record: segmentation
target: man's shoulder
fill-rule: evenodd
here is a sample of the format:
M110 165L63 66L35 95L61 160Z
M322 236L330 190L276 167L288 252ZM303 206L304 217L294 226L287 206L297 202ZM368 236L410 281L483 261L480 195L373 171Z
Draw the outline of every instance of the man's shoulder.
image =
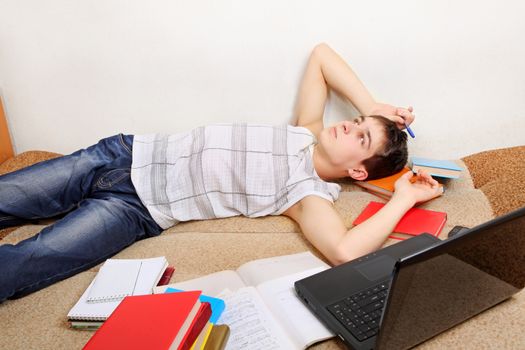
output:
M320 210L335 210L331 201L318 195L312 194L304 197L298 201L285 211L282 214L293 218L297 220L302 214L314 213Z

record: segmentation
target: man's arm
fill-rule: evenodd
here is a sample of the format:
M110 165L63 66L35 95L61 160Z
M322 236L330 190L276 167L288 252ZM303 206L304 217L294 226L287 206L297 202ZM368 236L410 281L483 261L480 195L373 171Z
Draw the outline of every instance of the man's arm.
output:
M327 98L328 88L332 89L349 100L359 111L363 115L381 114L397 122L400 127L404 126L405 121L408 125L413 121L412 108L405 109L385 104L377 103L370 93L351 68L338 54L327 45L323 43L316 46L311 53L301 84L295 110L295 115L297 119L297 125L306 127L316 134L323 129L323 118L325 105ZM398 118L403 115L404 121Z
M304 235L330 262L336 265L349 261L372 252L380 248L397 223L403 216L415 203L422 202L441 195L441 189L435 180L425 173L420 174L416 182L410 184L410 178L414 175L409 171L397 181L394 194L390 201L374 215L364 222L348 230L345 226L342 219L329 201L317 196L307 196L287 210L284 214L292 218L299 224Z

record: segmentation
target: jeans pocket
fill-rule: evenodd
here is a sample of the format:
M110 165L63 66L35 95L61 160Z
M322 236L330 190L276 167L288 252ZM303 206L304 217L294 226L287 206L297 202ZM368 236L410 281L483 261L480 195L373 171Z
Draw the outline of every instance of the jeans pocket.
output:
M96 182L95 187L99 189L107 189L113 186L122 182L130 177L130 169L113 169L103 174Z
M119 141L121 145L126 151L130 156L132 153L133 136L129 135L127 135L119 134ZM129 144L129 145L127 144L128 142Z

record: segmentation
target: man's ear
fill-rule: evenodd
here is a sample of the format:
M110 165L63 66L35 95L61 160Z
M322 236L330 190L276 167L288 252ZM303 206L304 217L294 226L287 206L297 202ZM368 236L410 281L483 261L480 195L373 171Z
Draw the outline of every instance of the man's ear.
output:
M358 168L350 169L346 170L348 171L348 175L353 179L359 181L363 181L368 177L368 173L364 167L360 167Z

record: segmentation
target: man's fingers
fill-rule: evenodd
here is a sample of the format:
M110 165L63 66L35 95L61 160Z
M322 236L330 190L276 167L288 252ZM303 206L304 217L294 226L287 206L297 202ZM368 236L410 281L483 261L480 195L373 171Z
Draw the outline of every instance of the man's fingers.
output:
M415 118L413 114L411 109L399 108L396 109L396 114L401 117L402 121L403 119L402 123L409 125L413 122Z
M407 171L406 173L402 175L403 178L408 180L414 176L414 173L411 171Z
M423 170L419 170L417 174L418 178L418 179L421 183L425 183L429 184L432 188L439 186L439 185L438 181L433 178L432 177L430 174Z

